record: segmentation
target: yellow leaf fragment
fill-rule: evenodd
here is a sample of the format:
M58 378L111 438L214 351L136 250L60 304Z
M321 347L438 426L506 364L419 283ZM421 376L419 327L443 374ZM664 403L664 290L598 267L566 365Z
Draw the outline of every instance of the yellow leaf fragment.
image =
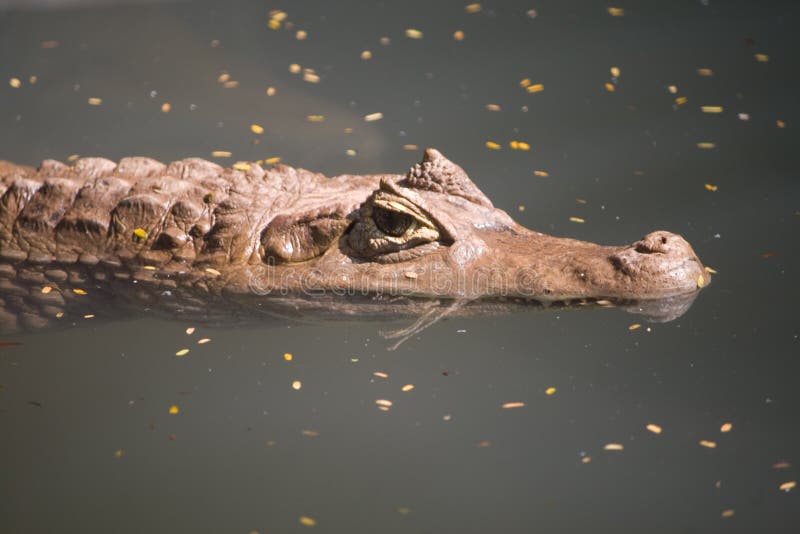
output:
M713 76L713 70L709 68L698 68L696 71L698 75L704 77L708 77Z
M642 324L636 323L633 324L632 324L627 328L630 330L635 330L640 328Z
M769 57L767 54L758 53L753 55L757 62L767 62L769 61Z
M308 115L306 119L310 122L323 122L324 120L324 116L322 115Z
M317 522L314 518L307 516L300 516L299 519L299 523L304 526L309 527L314 527L317 523Z
M712 142L697 142L696 146L701 149L712 149L716 147L716 144Z
M288 353L284 353L283 357L285 361L291 361L293 360L293 356L292 354L287 352Z
M44 294L49 294L52 290L53 288L50 286L44 286L43 288L42 286L41 293Z
M704 113L710 113L715 114L722 113L723 111L723 106L715 106L703 105L705 106L701 106L701 111Z
M485 145L487 149L495 150L499 150L501 149L501 145L493 141L486 141Z
M21 87L22 83L20 79L15 77L13 77L9 79L9 84L11 87L16 89Z
M296 390L300 390L302 387L302 382L298 380L294 380L291 385L292 389Z
M260 135L264 133L264 129L261 125L255 124L251 124L250 127L251 132L255 134Z
M616 17L620 17L624 16L625 12L623 8L615 7L609 7L608 6L607 11L611 16Z
M174 415L179 413L179 408L177 405L173 405L169 407L168 412L169 414Z
M726 509L721 512L721 518L725 519L733 517L735 514L735 510L733 509Z
M577 223L581 223L579 224L585 223L585 219L578 217L574 217L574 216L569 218L570 222Z
M538 170L534 170L533 173L535 176L542 177L548 177L549 175L550 174L546 171Z
M796 487L796 481L788 481L781 484L780 483L779 490L784 491L788 492Z
M89 105L98 106L102 104L102 98L96 97L89 97L87 101Z
M732 423L728 422L722 424L720 428L720 432L725 433L727 433L731 431L733 427Z
M421 39L423 38L423 34L424 33L419 30L411 28L405 30L405 33L406 37L413 39Z
M412 384L405 384L401 389L401 391L406 392L413 390L416 387Z
M707 184L704 184L705 189L709 191L714 192L718 190L718 186L709 183L705 183Z
M549 387L545 390L545 394L549 396L551 396L555 394L557 390L555 387Z
M371 122L379 120L383 118L383 114L380 112L375 112L377 113L372 113L364 116L364 120L367 122Z
M707 440L700 440L699 443L702 447L709 448L713 449L717 447L717 443L713 441Z
M622 444L616 443L609 443L604 445L603 449L607 451L622 451L624 450L624 446Z
M527 405L523 402L517 402L519 401L515 402L507 402L502 405L503 410L504 409L513 409L525 407Z
M477 13L481 11L482 7L480 3L472 3L465 6L465 11L468 13L472 14Z
M180 357L184 356L190 352L190 350L186 348L178 350L175 354L176 356Z
M87 293L85 290L77 288L76 288L72 290L74 294L81 295L86 295Z
M655 434L661 434L662 432L662 427L658 425L652 423L648 424L647 424L645 428L649 431Z
M136 237L140 239L146 239L148 235L148 234L143 228L137 227L139 228L134 229L133 234Z
M544 89L544 85L540 83L538 84L534 84L527 87L526 89L528 93L538 93L543 91Z
M219 158L228 158L232 156L232 152L228 151L220 150L216 150L211 152L212 157Z

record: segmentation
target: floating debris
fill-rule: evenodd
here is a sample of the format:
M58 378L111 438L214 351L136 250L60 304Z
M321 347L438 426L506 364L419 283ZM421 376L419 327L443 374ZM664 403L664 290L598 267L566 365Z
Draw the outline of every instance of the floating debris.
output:
M458 30L453 33L453 36L454 40L459 41L463 41L465 37L465 33L461 30Z
M89 97L87 101L89 105L96 106L100 106L103 102L102 98L96 97Z
M796 487L796 481L788 481L783 483L779 485L779 490L786 492L790 491Z
M371 59L373 56L372 52L369 50L365 50L361 52L360 57L361 59L366 61L367 60Z
M180 357L184 356L190 352L191 351L187 348L185 348L178 350L175 354L175 356Z
M681 105L686 104L688 101L688 99L689 98L681 96L683 97L677 97L675 100L675 104L680 106Z
M206 344L210 342L212 340L209 338L202 338L197 341L198 344Z
M314 518L307 516L300 516L299 519L299 523L304 526L309 527L314 527L317 523L317 522Z
M137 238L142 239L146 239L148 235L148 233L143 228L139 227L135 229L134 228L133 235Z
M718 190L718 186L713 184L707 183L705 184L704 185L705 189L712 192L716 192Z
M480 3L472 3L465 6L465 11L468 13L472 14L480 12L482 9L482 7Z
M492 150L499 150L502 148L501 145L493 141L487 141L485 144L486 147Z
M114 452L114 457L118 459L123 457L124 455L125 454L123 449L119 449Z
M260 135L264 133L264 129L261 125L257 124L251 124L250 127L251 132L255 134Z
M223 150L216 150L211 152L212 157L219 158L229 158L232 156L232 152Z
M325 119L323 115L308 115L306 119L310 122L323 122Z
M21 87L22 83L20 79L18 78L13 77L9 79L9 85L13 88L17 89Z
M724 422L720 428L720 432L725 433L727 433L731 431L733 427L732 423L728 422L725 423Z
M378 406L383 407L390 408L393 404L393 402L389 400L385 399L379 399L375 400L375 402Z
M485 108L490 111L498 112L502 111L501 106L497 104L487 104L486 103Z
M406 37L413 39L421 39L423 38L423 34L424 33L419 30L411 28L405 30L405 33Z
M721 518L725 519L733 517L735 513L734 509L726 509L721 512Z
M164 102L163 104L162 102L161 109L160 107L162 113L168 113L171 111L172 107L170 103L166 102Z
M503 410L504 409L513 409L525 407L527 405L523 402L516 401L518 402L507 402L502 405Z
M277 92L276 88L272 86L269 86L266 90L266 95L270 97L274 96Z
M662 432L662 427L658 425L652 423L648 424L647 424L645 428L649 431L655 434L661 434Z
M620 67L613 66L610 68L610 72L612 76L612 77L616 78L620 77L621 72L619 68Z
M188 327L187 329L186 327L185 333L188 335L192 335L196 330L196 328L194 327Z
M713 441L707 440L700 440L699 443L702 447L713 449L717 447L717 443Z
M754 54L754 58L755 58L757 62L767 62L769 61L769 57L767 54L757 53L758 54Z
M296 390L300 390L302 387L302 382L298 380L294 380L291 385L292 389Z
M615 7L609 7L608 6L607 11L611 16L616 17L621 17L625 15L625 11L623 8Z
M701 106L701 111L704 113L716 114L724 112L723 111L723 107L721 106L712 106L704 105L706 106Z
M49 294L52 290L53 288L50 286L45 286L41 288L41 293L44 294Z
M412 144L406 144L404 145L403 146L403 150L414 151L418 150L418 145Z
M219 271L215 269L211 268L205 268L205 272L206 272L215 276L220 276L222 273Z
M622 444L618 443L609 443L605 445L604 445L603 449L607 451L622 451L624 450L624 446Z
M408 272L404 272L404 276L409 279L417 279L418 277L417 273L412 271L406 271Z
M307 31L303 30L298 30L295 35L296 40L301 40L301 41L306 39L308 35Z
M700 142L696 143L696 146L701 149L714 149L716 146L716 144L712 142Z
M401 391L406 392L408 392L414 389L416 387L412 384L405 384L401 389Z
M790 463L786 461L781 461L774 463L772 466L773 469L787 469L791 467Z
M87 295L87 293L85 290L78 288L76 288L72 290L74 294L79 295Z
M390 377L389 376L387 373L378 371L373 373L373 376L380 378L386 379Z
M695 70L699 76L705 77L709 77L713 76L713 70L709 68L699 68Z
M635 330L640 328L641 326L641 324L637 323L635 323L628 326L628 330Z
M371 122L379 120L383 118L383 114L380 112L375 112L377 113L372 113L364 116L364 120L367 122Z
M543 91L544 89L544 85L540 83L536 84L534 84L527 87L526 86L526 91L529 93L538 93Z
M557 390L555 387L549 387L545 390L545 394L549 396L551 396L555 394Z
M177 405L173 405L169 407L168 412L170 415L174 415L179 414L180 410L178 406Z
M233 169L245 172L249 171L252 167L251 163L245 162L236 162L232 167L234 168Z
M530 146L528 143L520 141L519 141L514 140L510 141L509 145L512 150L517 150L528 151L530 150Z
M288 353L284 353L283 357L286 362L291 361L293 360L293 356L292 354L287 352Z
M581 223L579 224L585 223L585 219L578 217L570 217L569 220L574 223Z
M616 88L614 84L607 82L606 82L604 86L607 92L615 92Z
M311 430L302 430L301 434L306 437L317 437L321 434L317 431Z
M549 177L549 173L547 171L539 170L534 170L533 173L535 176L542 177Z

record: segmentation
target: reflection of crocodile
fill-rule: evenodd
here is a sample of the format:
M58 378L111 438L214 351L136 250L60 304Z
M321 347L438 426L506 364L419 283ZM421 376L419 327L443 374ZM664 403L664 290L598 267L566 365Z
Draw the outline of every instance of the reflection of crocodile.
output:
M169 310L213 308L224 315L226 301L283 314L288 309L315 309L326 306L348 315L374 312L378 305L396 310L404 304L428 299L443 302L503 302L524 300L547 303L647 301L647 312L665 319L679 315L709 278L690 246L680 236L659 230L628 246L610 247L546 235L523 228L491 203L460 168L432 148L406 175L340 176L333 178L280 165L266 171L254 164L239 163L229 170L196 158L164 165L148 158L125 158L117 164L102 158L82 158L71 166L45 160L38 169L0 162L0 310L5 323L39 327L92 300L92 296L115 294L116 306L131 304Z

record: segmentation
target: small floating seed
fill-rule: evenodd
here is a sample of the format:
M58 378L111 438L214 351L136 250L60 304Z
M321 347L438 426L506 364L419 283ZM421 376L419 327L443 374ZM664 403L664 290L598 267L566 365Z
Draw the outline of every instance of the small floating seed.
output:
M193 327L188 327L185 331L185 332L187 335L191 335L194 333L196 329Z
M407 145L403 145L403 149L406 150L410 151L414 151L418 150L418 146L414 144L405 144Z
M306 31L304 30L300 30L298 31L297 31L295 36L297 40L304 40L306 39L308 35Z
M490 111L493 111L498 112L502 110L500 105L496 104L486 104L485 108Z
M716 144L712 142L697 142L696 146L701 149L712 149L716 147Z
M294 64L290 64L289 69L290 73L297 74L301 72L301 67L299 64L293 63Z
M161 105L161 111L164 113L169 113L171 110L171 104L167 102L166 102Z
M275 87L274 87L271 86L266 89L266 95L272 97L270 96L274 96L276 93L277 92Z
M678 97L675 99L675 103L678 105L682 105L688 102L688 98L686 97Z
M641 327L641 324L637 323L633 324L632 324L627 328L630 330L635 330Z
M291 361L293 360L293 356L292 354L287 352L288 353L284 353L283 357L285 361Z
M703 185L704 186L706 190L714 192L718 190L718 187L719 186L707 183Z
M620 70L618 67L614 66L613 65L610 69L610 71L611 75L615 78L618 78L620 75Z
M454 32L453 36L454 40L459 41L463 41L465 37L465 33L461 30L458 30Z
M268 165L273 165L278 163L282 160L281 159L280 157L272 157L264 160L264 163Z
M607 92L615 92L616 88L612 83L607 82L604 86Z
M534 170L533 173L535 176L542 177L548 177L549 175L549 173L545 171L539 170Z
M708 77L713 76L713 70L709 68L698 68L696 71L699 76Z
M323 122L324 120L324 116L322 115L308 115L306 119L310 122Z
M388 408L392 406L393 402L389 400L385 399L378 399L374 402L379 406L386 407Z

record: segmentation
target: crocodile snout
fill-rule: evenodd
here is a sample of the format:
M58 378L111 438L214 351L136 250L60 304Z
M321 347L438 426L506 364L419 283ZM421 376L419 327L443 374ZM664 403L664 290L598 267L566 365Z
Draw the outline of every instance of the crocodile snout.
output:
M646 235L640 240L626 247L622 247L610 256L610 260L616 269L628 277L633 288L637 289L641 298L656 298L691 292L710 283L710 276L706 271L689 243L679 235L665 231L657 231Z

